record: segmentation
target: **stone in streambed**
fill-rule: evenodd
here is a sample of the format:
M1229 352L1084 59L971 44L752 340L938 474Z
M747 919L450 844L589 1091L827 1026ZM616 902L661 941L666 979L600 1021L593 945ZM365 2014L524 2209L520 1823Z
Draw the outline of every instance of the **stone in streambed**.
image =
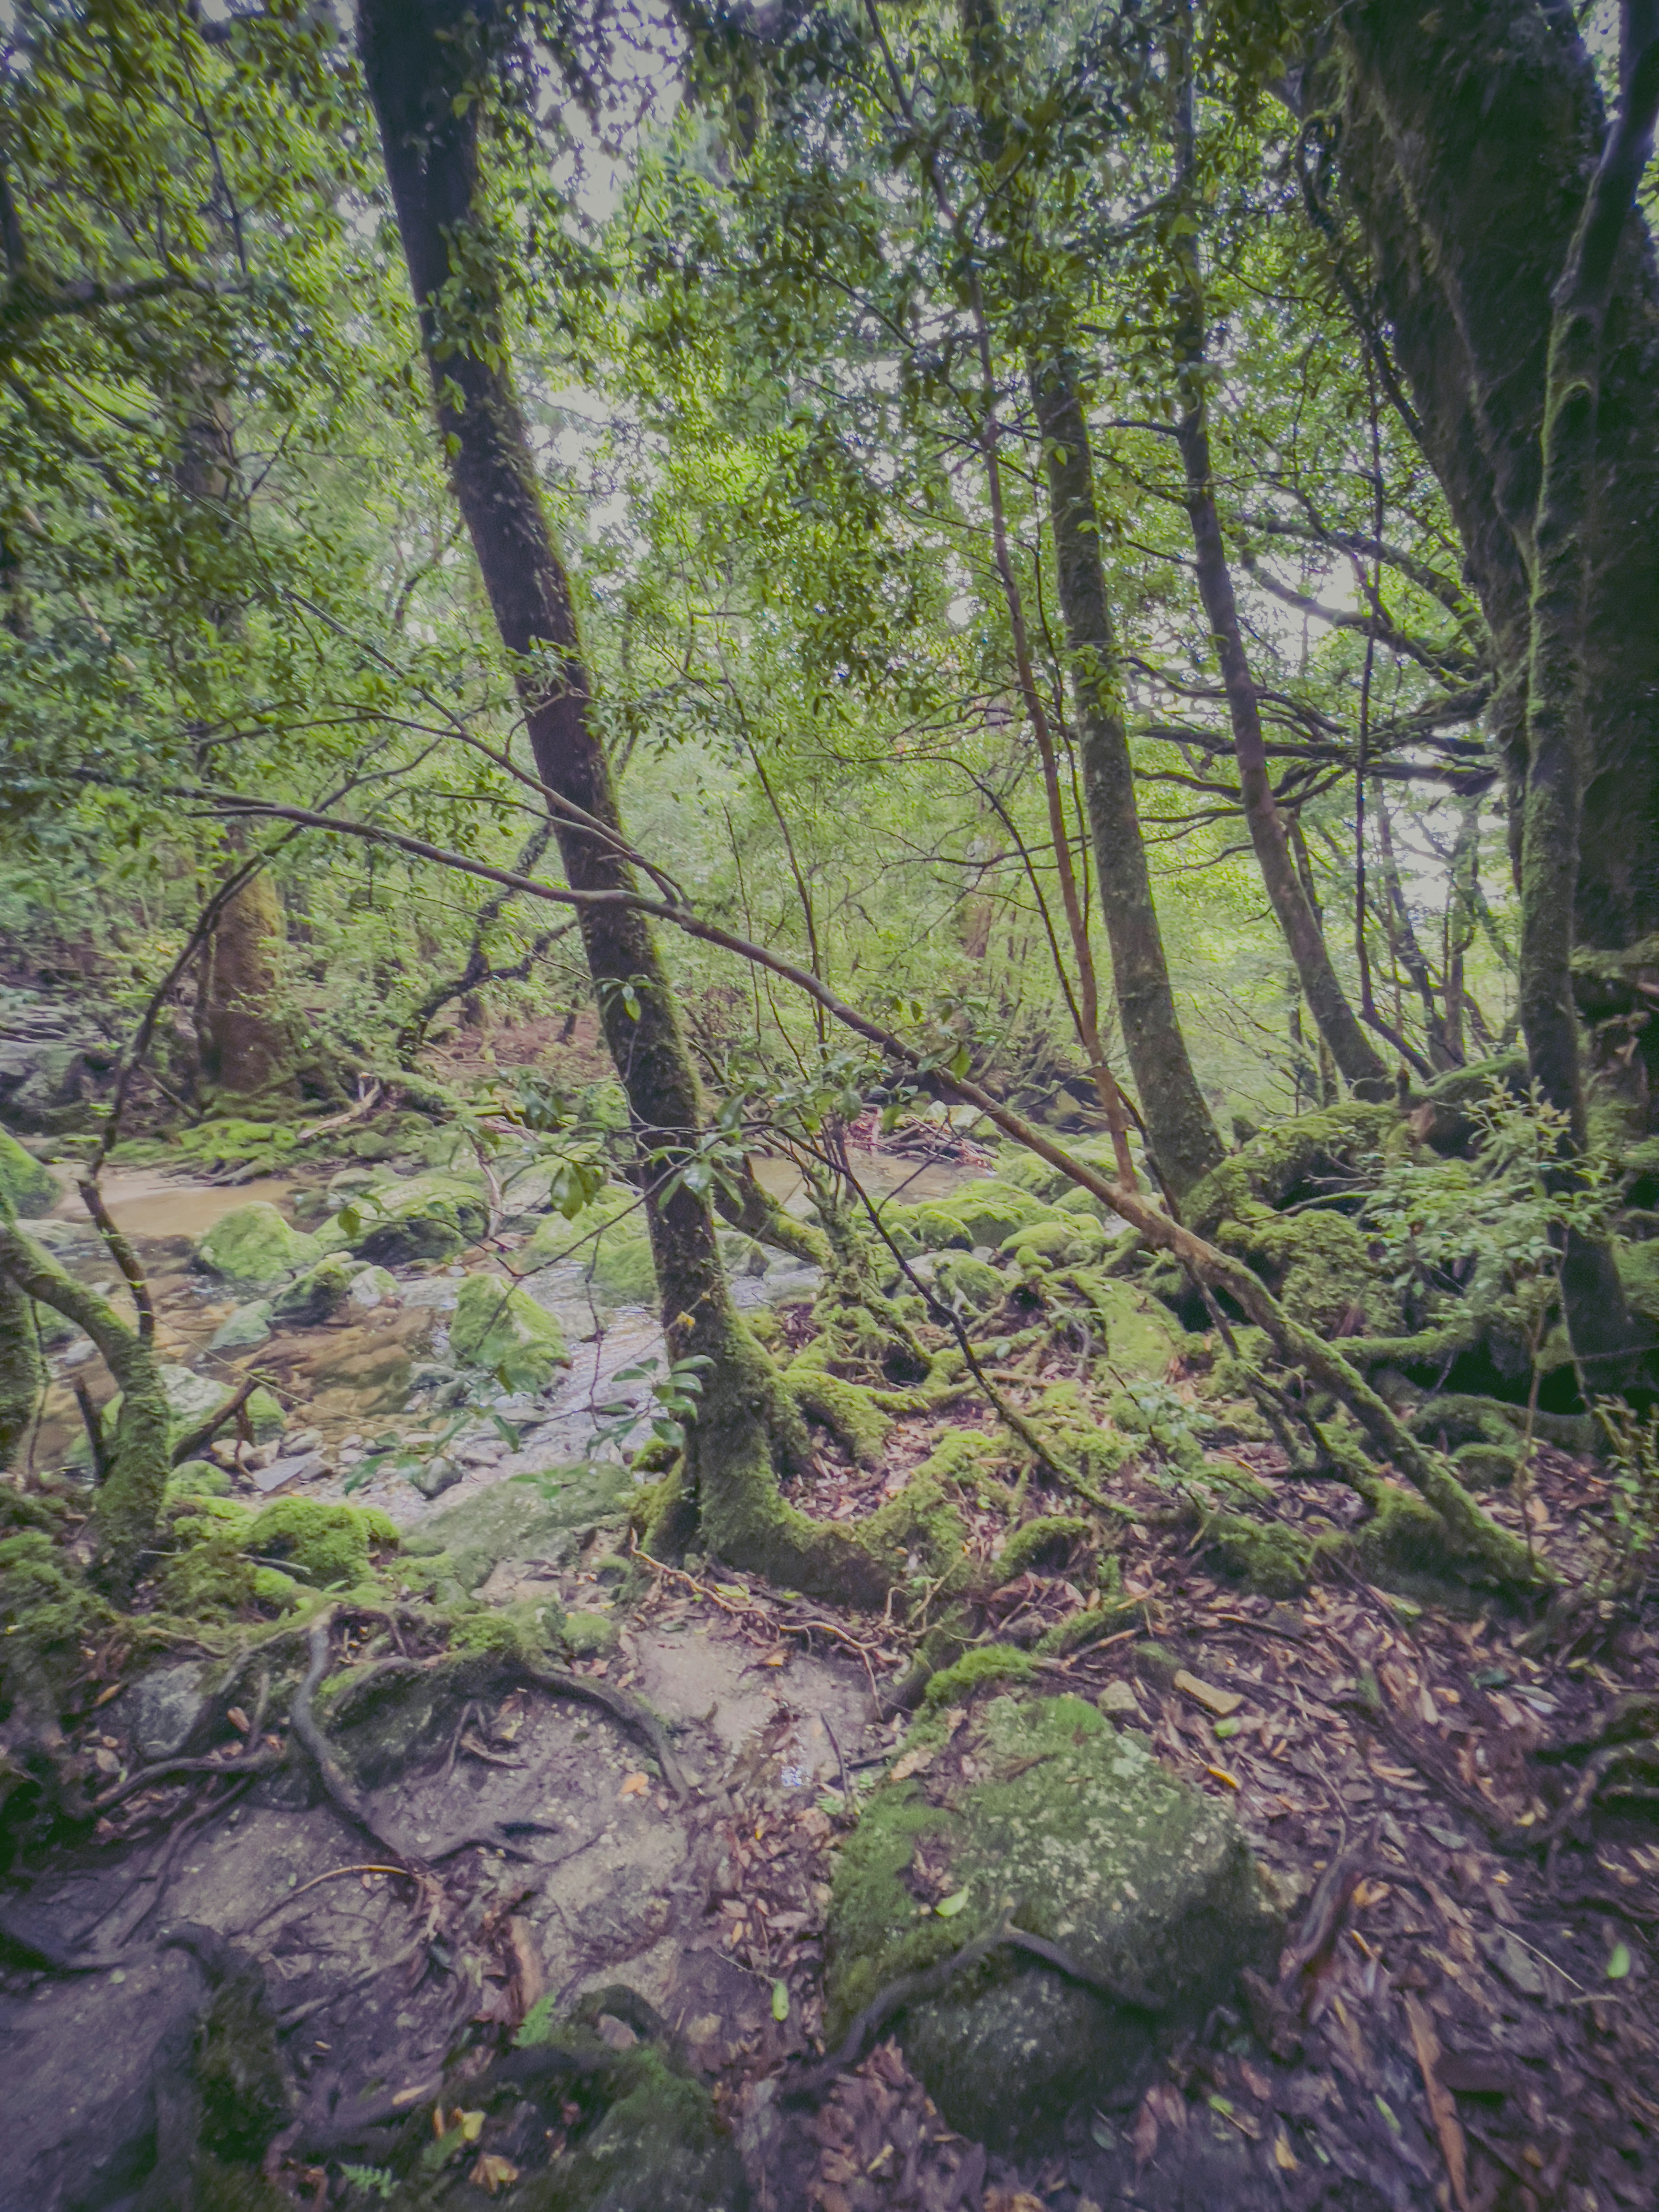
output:
M838 1865L829 1923L829 2039L890 1982L935 1964L1011 1911L1020 1927L1048 1939L1123 1996L1115 2002L1028 1957L1001 1948L936 1998L909 2008L897 2026L906 2055L952 2126L994 2144L1034 2143L1052 2134L1081 2097L1100 2102L1132 2078L1163 2032L1196 2019L1227 1994L1242 1966L1269 1967L1280 1929L1241 1832L1227 1809L1166 1772L1136 1735L1118 1735L1103 1714L1075 1697L1001 1696L979 1706L966 1727L946 1737L945 1713L927 1716L911 1734L927 1780L887 1781L874 1794ZM948 1918L927 1909L936 1899L966 1894ZM963 1755L971 1754L975 1778L961 1778Z
M350 1294L355 1271L350 1263L336 1255L326 1256L281 1291L271 1304L271 1318L279 1325L304 1328L319 1327L344 1309Z
M219 1275L235 1286L260 1290L313 1263L320 1256L317 1240L295 1230L274 1205L256 1200L225 1214L198 1243L194 1264L202 1271Z
M210 1340L210 1351L222 1351L252 1347L267 1340L271 1334L272 1302L267 1298L240 1304L220 1326Z
M527 1291L498 1277L481 1274L470 1277L460 1285L449 1331L451 1354L464 1364L508 1374L512 1389L539 1389L550 1381L556 1368L571 1364L558 1322L535 1302Z

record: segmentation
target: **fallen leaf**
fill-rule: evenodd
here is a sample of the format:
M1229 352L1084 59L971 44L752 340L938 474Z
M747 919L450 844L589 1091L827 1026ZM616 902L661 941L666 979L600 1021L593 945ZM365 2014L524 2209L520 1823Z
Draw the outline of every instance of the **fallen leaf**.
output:
M1607 1979L1622 1980L1629 1975L1632 1964L1632 1955L1628 1947L1622 1942L1615 1945L1609 1957L1606 1970Z
M946 1918L954 1917L963 1910L969 1899L969 1891L964 1888L940 1900L933 1908L937 1916Z
M790 1995L787 1983L781 1979L774 1979L771 1990L771 2013L775 2021L781 2023L788 2020L790 2009Z
M993 2188L986 2191L983 2199L984 2212L1047 2212L1041 2199L1025 2191Z
M1212 1765L1206 1766L1206 1771L1207 1774L1225 1786L1236 1790L1242 1787L1238 1779L1225 1769Z
M453 2117L460 2128L464 2142L469 2144L477 2142L482 2133L486 2115L483 2110L457 2112Z
M638 1772L629 1776L623 1783L619 1793L620 1796L641 1796L647 1794L649 1789L649 1778L644 1772Z
M1446 2165L1453 2194L1460 2212L1468 2212L1465 2141L1452 2096L1441 2080L1437 2070L1442 2051L1431 2018L1418 1999L1408 1992L1403 2001L1431 2114Z
M109 1686L101 1692L94 1702L94 1710L98 1709L118 1695L124 1685L118 1681Z
M509 2185L519 2179L520 2169L500 2154L489 2153L481 2154L468 2176L472 2185L484 2188L492 2197L501 2187Z
M237 1705L228 1709L226 1718L238 1733L245 1736L250 1733L252 1723L246 1713Z
M1184 1669L1180 1669L1173 1676L1174 1686L1215 1717L1224 1718L1235 1712L1244 1701L1240 1694L1219 1689L1204 1681Z
M933 1763L935 1754L934 1747L912 1748L902 1753L890 1771L889 1780L902 1781L927 1770Z
M1289 2172L1298 2170L1299 2163L1293 2154L1286 2135L1281 2131L1275 2139L1273 2148L1273 2154L1275 2164L1282 2172Z

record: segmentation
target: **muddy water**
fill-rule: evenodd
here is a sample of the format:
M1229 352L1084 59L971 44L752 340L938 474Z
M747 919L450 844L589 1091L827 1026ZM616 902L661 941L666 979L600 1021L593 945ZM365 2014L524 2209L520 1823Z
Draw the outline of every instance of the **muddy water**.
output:
M181 1179L156 1170L108 1170L100 1182L105 1201L118 1227L131 1237L146 1240L204 1236L222 1217L242 1206L260 1200L281 1206L292 1195L293 1184L281 1178L267 1177L231 1185ZM56 1171L64 1184L64 1195L53 1211L57 1217L81 1223L88 1218L73 1181L73 1170L59 1166Z

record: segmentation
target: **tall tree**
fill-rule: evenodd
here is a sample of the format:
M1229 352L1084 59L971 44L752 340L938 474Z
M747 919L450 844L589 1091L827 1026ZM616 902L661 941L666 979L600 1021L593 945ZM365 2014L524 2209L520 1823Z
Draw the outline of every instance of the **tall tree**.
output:
M581 932L607 1043L630 1106L668 1346L674 1361L704 1363L701 1407L687 1437L681 1496L699 1512L703 1540L721 1555L798 1587L861 1592L873 1587L871 1563L842 1532L819 1528L783 1503L776 1475L806 1455L802 1418L732 1304L698 1163L702 1116L696 1074L649 923L628 901L636 882L594 710L571 583L549 525L513 374L495 234L484 202L479 115L495 72L523 25L507 9L454 0L368 0L359 15L359 41L428 361L450 479L518 686L532 751L569 885L596 900L581 909Z
M1659 934L1659 279L1650 234L1632 203L1650 154L1659 89L1659 9L1651 0L1624 0L1619 113L1605 118L1589 57L1568 16L1529 0L1461 0L1422 19L1396 0L1371 0L1341 17L1342 175L1370 250L1422 441L1456 520L1501 659L1500 704L1522 907L1522 1013L1533 1075L1583 1142L1585 1107L1572 975L1576 945L1620 952ZM1659 1383L1652 1333L1629 1312L1609 1249L1570 1238L1562 1279L1572 1341L1588 1389L1641 1390Z

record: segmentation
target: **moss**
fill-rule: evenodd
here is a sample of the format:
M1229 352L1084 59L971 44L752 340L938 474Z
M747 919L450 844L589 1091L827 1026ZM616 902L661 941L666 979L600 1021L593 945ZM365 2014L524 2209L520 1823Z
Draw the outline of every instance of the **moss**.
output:
M1004 1254L1012 1254L1022 1270L1028 1265L1024 1256L1027 1253L1054 1265L1075 1266L1098 1261L1108 1242L1103 1230L1090 1221L1073 1216L1030 1223L1015 1231L1000 1246Z
M111 1607L77 1575L66 1568L52 1526L16 1527L17 1508L27 1501L3 1499L8 1529L0 1538L0 1670L7 1706L15 1711L21 1706L55 1716L83 1670L82 1644L103 1635L114 1618Z
M26 1219L44 1217L52 1212L60 1196L60 1188L53 1174L9 1133L0 1130L0 1201L7 1202L17 1218Z
M580 1610L566 1613L560 1627L560 1635L568 1650L575 1657L590 1658L608 1656L617 1648L620 1632L618 1624L611 1614Z
M216 1991L197 2028L193 2072L202 2100L201 2143L208 2153L234 2160L256 2160L289 2116L289 2091L274 2021L265 1999L263 1976L252 1963L230 1976Z
M9 1467L16 1448L28 1431L44 1393L48 1372L41 1351L40 1309L15 1287L9 1277L0 1273L0 1474Z
M1132 1447L1096 1413L1077 1382L1063 1382L1046 1387L1028 1418L1060 1463L1096 1487L1110 1479L1131 1455Z
M1206 1563L1232 1581L1269 1597L1286 1598L1304 1591L1309 1584L1314 1561L1314 1543L1302 1532L1280 1522L1263 1522L1237 1514L1223 1514L1213 1516L1205 1526L1204 1546Z
M1376 1486L1373 1510L1345 1535L1321 1540L1321 1547L1340 1551L1350 1547L1369 1580L1412 1596L1443 1600L1474 1580L1485 1580L1478 1561L1462 1554L1442 1518L1419 1496L1385 1481Z
M1521 1455L1514 1449L1482 1441L1462 1445L1452 1454L1452 1464L1459 1480L1468 1488L1479 1490L1506 1486L1514 1481L1521 1462Z
M295 1230L274 1205L257 1200L227 1213L206 1232L197 1247L197 1266L241 1288L256 1289L275 1283L286 1275L317 1261L321 1249L314 1239Z
M553 1637L561 1632L562 1611L555 1601L526 1601L508 1607L470 1609L451 1615L450 1644L457 1653L489 1654L531 1661L544 1659Z
M574 1218L544 1217L528 1245L518 1255L517 1266L525 1272L570 1259L579 1263L602 1298L614 1305L652 1305L657 1297L654 1267L639 1194L625 1186L610 1186Z
M1264 1965L1279 1935L1242 1837L1227 1811L1168 1775L1135 1737L1117 1735L1094 1707L1071 1695L1046 1698L1002 1694L978 1705L927 1777L931 1804L914 1782L882 1784L836 1863L829 1923L826 2031L831 2039L877 1991L898 1975L926 1969L992 1926L1011 1907L1023 1928L1059 1942L1093 1973L1176 2018L1196 2016L1227 1987L1241 1965ZM1146 2020L1030 1961L1000 1950L900 2020L903 2050L951 2125L995 2142L1020 2137L1055 2122L1080 2093L1106 2096L1148 2052ZM926 1901L947 1891L962 1898L961 1909L943 1920ZM925 1719L910 1741L927 1749L944 1735L937 1719ZM973 1778L951 1777L957 1755L971 1757ZM908 1879L919 1865L927 1871L921 1900Z
M1090 1321L1101 1336L1103 1355L1119 1373L1162 1377L1182 1349L1184 1337L1162 1304L1134 1285L1089 1270L1075 1269L1068 1279L1085 1300Z
M230 1488L230 1476L227 1470L207 1460L192 1458L174 1468L167 1486L167 1503L172 1504L180 1500L204 1496L227 1496Z
M1000 1581L1009 1582L1038 1566L1054 1568L1063 1565L1077 1545L1090 1534L1090 1522L1079 1516L1040 1516L1017 1528L1008 1538L996 1563Z
M969 1701L978 1691L992 1684L1024 1683L1035 1679L1039 1671L1034 1658L1025 1651L1010 1645L975 1645L931 1679L925 1694L925 1708L931 1712Z
M556 1368L570 1364L569 1356L558 1322L524 1290L491 1275L471 1275L461 1284L450 1327L451 1353L459 1362L502 1374L514 1389L539 1389L546 1385Z
M1401 1123L1395 1107L1351 1101L1329 1109L1272 1126L1203 1177L1188 1194L1184 1211L1188 1224L1201 1235L1212 1236L1221 1221L1239 1217L1255 1206L1279 1207L1316 1179L1345 1177L1359 1159L1379 1150Z
M802 1413L827 1429L861 1467L879 1465L893 1425L866 1389L799 1360L783 1371L783 1382Z
M1634 1243L1620 1239L1615 1241L1614 1253L1619 1275L1631 1308L1650 1322L1659 1325L1659 1240Z
M1009 1279L993 1267L966 1254L954 1255L939 1263L934 1278L936 1288L947 1302L969 1313L981 1315L993 1311L1004 1302L1012 1286Z
M341 1584L354 1587L369 1580L371 1572L370 1546L395 1549L400 1539L395 1524L378 1510L302 1498L280 1498L261 1510L247 1531L247 1547L263 1557L278 1560L320 1589Z
M353 1275L352 1267L337 1255L328 1255L277 1294L269 1308L270 1319L281 1325L307 1328L320 1326L343 1310L349 1297ZM257 1336L245 1340L258 1341Z
M930 1584L934 1597L961 1593L974 1577L975 1565L969 1554L967 1530L957 1509L934 1480L918 1468L899 1492L867 1517L860 1533L865 1548L896 1579L902 1576Z
M1248 1260L1269 1284L1289 1316L1328 1338L1341 1334L1384 1335L1400 1328L1400 1303L1372 1260L1364 1235L1346 1216L1323 1210L1285 1218L1253 1208L1248 1214L1222 1225L1218 1237L1224 1249Z

